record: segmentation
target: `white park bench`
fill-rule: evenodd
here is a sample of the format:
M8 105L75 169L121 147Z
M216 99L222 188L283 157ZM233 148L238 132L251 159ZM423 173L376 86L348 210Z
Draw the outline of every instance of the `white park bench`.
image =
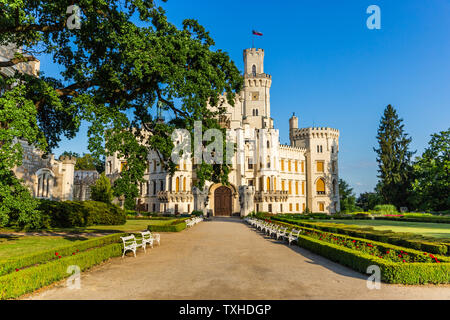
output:
M295 229L293 229L288 235L283 238L289 242L289 246L293 241L298 241L298 238L300 234L300 231Z
M131 250L136 258L136 252L137 248L142 246L142 242L141 244L138 244L134 235L129 235L131 236L121 237L124 246L122 258L124 257L126 252Z
M143 231L145 232L141 232L142 238L142 245L145 252L146 246L148 243L153 249L153 242L154 240L150 231Z
M157 242L159 246L160 244L160 234L156 233L152 233L149 231L148 231L150 234L151 239L153 239L153 242Z
M277 240L280 238L284 238L287 234L287 227L283 228L281 228L277 230L277 232L276 236Z

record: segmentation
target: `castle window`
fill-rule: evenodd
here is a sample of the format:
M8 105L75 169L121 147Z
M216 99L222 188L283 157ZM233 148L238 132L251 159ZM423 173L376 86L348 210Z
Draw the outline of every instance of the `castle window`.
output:
M153 184L153 195L156 195L156 190L157 192L156 187L156 181L153 181L152 186ZM162 184L161 187L162 189Z
M296 212L299 212L299 203L296 203Z
M267 191L271 190L270 189L270 179L271 178L267 177Z
M324 179L320 178L319 178L316 183L316 190L318 195L324 195L325 193L325 183Z
M324 172L324 161L317 161L317 172Z
M180 179L178 176L176 179L176 192L179 192L180 190Z
M127 162L125 161L123 162L121 162L120 171L123 172L121 171L126 170L127 166Z
M325 210L325 206L323 202L319 202L319 211L322 212Z
M282 158L281 163L281 171L284 171L284 161Z
M38 181L37 190L36 194L38 198L51 198L51 188L55 179L54 180L54 175L50 170L46 169L39 169L37 173L36 172Z
M322 144L320 147L320 153L323 153Z
M255 109L255 115L258 116L258 109Z
M288 171L291 172L291 160L288 160Z
M274 179L273 182L273 190L276 191L276 177L272 178Z
M299 162L295 161L295 172L298 172L298 163Z
M160 182L160 191L164 191L164 182L162 179Z
M183 180L183 191L186 191L186 177L184 177Z
M331 153L334 153L334 146L332 146L331 149Z
M267 141L267 148L270 148L270 143L271 142Z
M271 164L270 162L270 158L268 155L267 160L267 168L270 168Z
M272 204L268 204L268 212L270 212L271 214L272 210Z
M285 182L286 181L282 180L282 191L285 191Z
M335 173L336 171L336 162L334 159L332 162L332 172Z
M248 158L248 169L253 169L253 163L252 158Z
M252 75L255 76L256 76L256 65L253 65L252 68Z
M302 195L305 195L305 181L302 181Z
M303 160L301 163L301 172L304 173L305 172L305 168L304 164L305 164Z
M299 193L299 188L298 181L296 181L295 184L295 192L297 196Z
M302 205L302 211L305 212L306 210L306 205L304 202Z
M289 181L288 184L288 190L289 194L292 194L292 181Z

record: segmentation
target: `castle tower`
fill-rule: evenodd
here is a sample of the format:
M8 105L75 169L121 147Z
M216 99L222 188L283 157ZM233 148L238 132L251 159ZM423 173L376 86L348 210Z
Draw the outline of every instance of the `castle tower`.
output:
M270 116L270 91L272 80L271 76L264 73L264 50L252 48L244 50L244 82L243 117L250 126L258 129L263 128L273 128L273 122Z
M296 147L307 148L306 156L307 200L307 206L313 212L325 212L335 213L340 211L339 190L338 185L339 177L338 164L339 142L339 130L327 127L297 128L296 118L294 115L290 120L290 142L291 146Z

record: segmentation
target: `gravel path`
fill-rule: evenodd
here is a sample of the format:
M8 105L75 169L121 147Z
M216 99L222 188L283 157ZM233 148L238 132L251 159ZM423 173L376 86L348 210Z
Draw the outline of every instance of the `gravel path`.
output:
M382 284L381 290L369 290L366 286L366 276L302 249L295 245L289 246L268 238L252 229L237 218L216 218L215 220L201 223L188 230L178 233L162 233L161 246L148 250L145 255L141 248L136 259L130 255L124 258L115 258L82 274L80 290L65 288L65 282L61 282L25 298L28 299L445 299L450 300L450 286L402 286Z

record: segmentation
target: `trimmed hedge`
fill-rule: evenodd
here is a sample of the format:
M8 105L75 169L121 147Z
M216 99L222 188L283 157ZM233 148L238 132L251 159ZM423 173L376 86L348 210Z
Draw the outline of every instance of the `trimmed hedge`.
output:
M430 283L435 284L450 283L450 258L442 256L437 256L442 263L428 263L424 262L408 263L399 263L390 261L356 250L324 241L300 234L298 238L298 245L303 248L346 266L366 275L368 265L379 265L381 272L381 280L388 283L409 284L423 284ZM370 243L380 248L394 250L398 251L403 250L409 254L420 255L422 252L393 245L371 241ZM318 232L324 231L306 227L301 227L283 222L271 221L286 227ZM365 242L365 239L350 237L331 233L333 236Z
M386 230L375 230L371 227L360 228L352 226L334 223L312 222L301 221L277 217L271 217L272 220L280 221L290 223L295 225L314 228L323 231L346 235L368 239L414 249L438 254L445 255L449 250L450 243L446 243L432 242L427 239L423 240L424 237L419 236L412 233L398 233Z
M42 287L46 286L70 276L67 272L68 265L77 265L83 271L112 257L122 256L122 244L116 243L97 248L71 256L35 266L16 272L5 275L0 277L0 299L13 299L34 291Z
M313 239L306 236L300 235L298 239L298 245L301 247L360 272L366 274L368 265L376 265L380 267L381 275L381 280L388 283L407 284L425 284L430 283L435 284L450 283L450 263L397 263L388 261L371 255L316 239Z
M39 264L46 263L58 259L54 252L56 252L64 258L66 256L70 256L78 250L82 251L115 243L121 241L120 237L127 235L123 233L96 238L72 244L58 247L12 258L0 260L0 276L10 273L16 270Z
M186 227L185 219L178 219L167 225L150 225L148 226L148 230L154 232L179 232L185 229Z
M46 200L41 200L38 208L43 214L46 227L58 227L63 228L78 227L82 227L94 225L122 225L126 223L126 211L117 206L117 205L94 201L64 201L62 202Z

